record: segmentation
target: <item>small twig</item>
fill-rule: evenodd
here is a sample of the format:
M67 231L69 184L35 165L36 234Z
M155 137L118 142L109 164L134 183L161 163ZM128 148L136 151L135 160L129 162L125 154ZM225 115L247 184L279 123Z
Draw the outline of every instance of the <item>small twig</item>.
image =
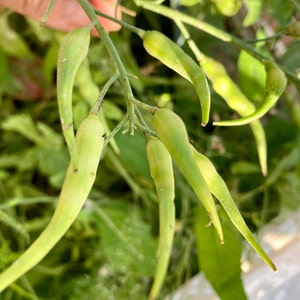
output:
M47 9L40 22L40 26L44 26L49 16L53 6L54 2L54 0L50 0Z
M138 107L140 107L140 108L149 112L153 113L153 111L157 108L154 106L152 106L138 100L134 98L131 98L130 101Z
M111 86L117 79L119 77L119 73L115 73L105 84L101 90L97 100L94 106L92 107L91 112L94 113L99 113L100 109L103 104L104 98L108 90Z
M124 117L118 124L105 139L103 147L105 147L118 132L123 128L125 124L128 120L127 117Z
M96 9L95 8L95 13L99 16L103 17L120 25L126 28L140 36L143 35L144 31L144 30L130 24L124 21L117 19L114 17L112 17Z
M286 33L285 31L280 31L282 32L279 32L275 34L274 35L259 39L249 40L245 40L246 43L256 43L272 40L278 38Z

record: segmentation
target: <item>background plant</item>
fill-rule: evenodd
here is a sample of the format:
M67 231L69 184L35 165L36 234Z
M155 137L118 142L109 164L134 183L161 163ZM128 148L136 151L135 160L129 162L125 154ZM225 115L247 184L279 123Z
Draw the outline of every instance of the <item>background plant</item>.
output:
M299 66L297 33L294 21L299 15L299 6L296 1L247 1L243 3L249 8L247 13L239 1L231 1L234 6L223 6L221 1L160 1L164 7L157 6L159 1L122 1L121 4L136 15L124 15L124 21L144 30L156 30L162 32L182 47L194 59L197 52L185 42L187 32L202 55L222 64L233 83L238 86L254 108L258 107L265 91L265 72L261 61L271 58L282 67L289 81L281 101L261 120L266 138L268 175L263 177L257 151L257 143L249 126L227 127L201 126L201 112L197 95L191 84L145 52L140 37L125 27L119 32L109 36L127 73L117 75L128 77L127 94L119 81L114 80L106 91L102 114L108 130L120 129L105 149L101 170L88 200L76 221L62 240L39 265L4 293L5 299L112 299L146 299L153 279L158 230L158 214L157 201L147 162L143 120L150 125L150 113L142 109L133 113L139 116L135 125L131 119L126 123L126 114L132 110L134 101L138 99L140 109L143 104L172 108L184 121L192 143L212 160L226 183L248 225L254 232L278 215L297 208L299 201L299 82L296 75ZM55 78L58 45L65 34L43 28L20 16L5 11L1 16L0 86L1 96L0 188L1 204L1 268L3 269L28 247L30 241L34 240L50 221L69 161L62 135L56 99ZM184 178L175 167L176 195L176 230L168 274L161 296L172 293L180 284L202 269L222 298L245 297L240 279L240 262L243 243L221 209L221 214L226 244L220 245L212 228L203 229L207 223L207 216ZM87 63L83 63L75 80L73 103L74 124L76 128L86 116L93 103L115 72L106 44L95 37L91 42ZM211 120L237 118L241 111L229 109L216 88L211 84ZM229 279L232 285L227 289Z

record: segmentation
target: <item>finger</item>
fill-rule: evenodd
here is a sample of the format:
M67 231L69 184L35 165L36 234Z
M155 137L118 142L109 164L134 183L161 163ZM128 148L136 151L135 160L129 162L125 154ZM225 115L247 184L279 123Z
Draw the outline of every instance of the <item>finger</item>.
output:
M90 22L90 21L76 0L67 1L63 0L55 0L51 11L46 23L47 26L64 31L69 31L77 27L87 26ZM0 0L0 5L11 9L23 15L25 15L35 20L40 21L48 8L49 1L39 0L20 0L16 1L6 0ZM92 0L91 3L97 9L111 16L115 16L116 13L119 18L121 15L120 9L116 9L116 0ZM117 24L104 18L99 18L102 24L108 32L117 30L121 27Z

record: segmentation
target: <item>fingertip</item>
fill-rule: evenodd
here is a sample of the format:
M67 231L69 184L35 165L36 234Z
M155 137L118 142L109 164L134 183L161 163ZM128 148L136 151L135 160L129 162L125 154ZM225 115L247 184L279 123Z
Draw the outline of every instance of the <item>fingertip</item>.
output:
M122 18L122 13L121 8L118 4L118 1L114 0L109 1L97 0L90 0L90 2L95 8L104 13L119 20L123 19ZM113 21L109 20L104 17L99 17L99 19L106 31L116 31L120 30L121 26L117 23ZM94 30L93 28L92 33L93 35L97 35L95 28Z

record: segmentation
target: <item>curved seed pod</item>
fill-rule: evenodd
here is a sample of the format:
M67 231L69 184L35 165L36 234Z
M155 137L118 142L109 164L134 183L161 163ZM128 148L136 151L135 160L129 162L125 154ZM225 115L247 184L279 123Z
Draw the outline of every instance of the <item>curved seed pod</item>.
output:
M203 69L206 75L211 82L216 93L220 95L226 102L228 106L232 109L236 111L243 117L255 112L255 107L253 103L246 97L235 83L229 76L226 70L222 64L215 60L211 58L205 56L200 62ZM256 141L257 149L262 172L265 176L267 173L267 147L265 134L263 126L259 120L255 120L248 125L250 126Z
M72 97L73 85L77 71L80 65L85 58L87 56L90 42L90 27L85 27L83 28L77 28L68 33L60 46L58 54L57 71L57 95L59 112L63 133L67 144L74 170L77 170L78 166L78 157L76 146L73 126Z
M193 155L204 178L212 194L217 198L224 208L227 214L231 221L234 225L244 237L253 248L270 267L275 271L276 267L262 248L257 241L246 224L237 207L224 181L215 168L212 162L205 156L197 151L192 147Z
M28 271L42 260L62 237L73 223L81 209L94 183L95 178L103 146L103 142L104 130L98 115L90 114L83 122L80 126L76 135L76 143L78 151L78 171L74 173L72 163L70 162L55 212L50 222L41 234L27 250L9 267L0 275L0 292L3 290Z
M199 97L202 111L202 126L204 126L208 123L209 119L210 107L210 92L206 78L200 66L188 55L175 43L171 40L161 33L157 31L146 31L142 37L144 47L149 54L159 60L165 65L176 72L183 77L192 83L198 96Z
M174 201L175 195L174 176L171 155L161 141L149 136L147 146L147 154L150 170L156 189L159 202L159 242L158 255L155 275L153 284L150 292L149 299L157 299L166 275L170 258L175 228L175 210Z
M159 138L168 150L183 174L186 178L199 199L202 203L211 219L211 221L215 227L218 235L221 242L223 242L223 234L221 225L214 200L206 183L200 171L192 154L185 125L179 116L169 109L157 109L154 113L153 120L153 124Z
M232 120L213 122L214 125L219 126L236 126L243 125L247 124L260 118L266 114L275 104L278 100L285 89L287 84L287 80L285 75L283 71L278 68L275 64L271 63L266 63L266 75L267 73L266 82L266 93L265 98L263 102L259 108L253 113L247 116L238 119Z
M219 95L225 100L228 106L232 109L236 111L242 116L246 116L246 115L255 111L255 107L253 103L246 98L246 97L235 83L230 77L227 72L224 66L219 62L209 57L205 56L200 62L203 70L208 78L211 82L214 90Z

